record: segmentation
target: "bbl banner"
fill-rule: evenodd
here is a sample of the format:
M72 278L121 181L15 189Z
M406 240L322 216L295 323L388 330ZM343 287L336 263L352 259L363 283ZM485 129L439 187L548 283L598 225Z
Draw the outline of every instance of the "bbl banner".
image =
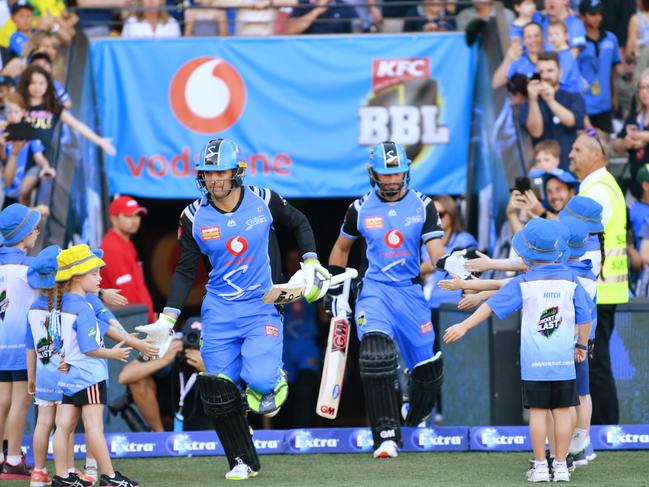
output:
M102 135L113 138L118 154L106 159L111 192L154 198L196 198L193 166L203 145L211 138L226 137L236 140L248 165L246 182L270 187L286 197L345 197L362 195L369 188L366 166L372 145L390 139L403 144L412 162L411 185L426 193L465 193L475 50L466 46L463 33L438 35L347 36L275 38L195 38L155 40L96 40L90 47Z

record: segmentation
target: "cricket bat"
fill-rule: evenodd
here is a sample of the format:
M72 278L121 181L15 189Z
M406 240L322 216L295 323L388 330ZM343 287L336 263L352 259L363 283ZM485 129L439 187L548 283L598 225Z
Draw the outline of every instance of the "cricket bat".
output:
M290 303L301 299L304 295L306 284L303 282L294 283L274 284L264 295L262 299L264 303L278 305ZM356 269L348 268L345 272L332 277L329 285L336 285L348 279L349 280L356 278L358 274Z
M344 282L342 295L337 303L336 315L331 319L319 394L315 413L324 418L333 419L337 417L339 404L341 396L344 378L351 326L347 318L348 303L352 278L347 278Z

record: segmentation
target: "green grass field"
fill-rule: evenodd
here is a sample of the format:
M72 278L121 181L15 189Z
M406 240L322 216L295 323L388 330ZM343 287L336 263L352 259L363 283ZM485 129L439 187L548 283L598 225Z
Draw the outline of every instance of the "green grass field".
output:
M363 454L313 455L287 455L261 456L262 471L258 477L249 481L251 486L288 486L292 487L311 486L428 486L432 485L465 486L493 486L526 485L525 474L529 454L525 453L402 453L398 459L377 461ZM195 457L190 458L140 459L115 459L115 467L127 476L137 479L143 487L211 486L233 484L223 479L226 468L224 457ZM599 452L596 460L586 467L579 468L572 476L571 484L586 486L649 486L649 452ZM26 482L1 481L0 485L10 487L25 485Z

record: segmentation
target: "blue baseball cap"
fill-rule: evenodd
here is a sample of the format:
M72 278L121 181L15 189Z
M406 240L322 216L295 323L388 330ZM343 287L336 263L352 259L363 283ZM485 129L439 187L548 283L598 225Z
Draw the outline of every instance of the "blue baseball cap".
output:
M547 171L542 175L544 187L550 179L555 178L564 183L571 186L575 187L579 187L579 182L575 176L571 172L558 168L548 172Z
M370 155L370 167L375 173L385 175L403 173L409 171L410 162L405 151L401 145L395 142L387 141L375 145Z
M601 233L605 230L602 221L602 213L603 209L601 205L591 198L578 195L573 197L559 213L560 220L566 217L575 218L587 224L589 233Z
M35 289L50 289L56 287L56 282L55 278L58 268L57 258L62 249L57 245L52 245L43 249L32 262L27 271L27 279L30 286Z
M534 218L524 226L525 227L515 234L512 240L512 245L520 257L525 261L529 263L535 261L549 263L557 261L565 251L565 242L561 237L561 231L559 221L553 221L540 218Z
M24 205L15 202L0 212L0 232L4 239L4 246L13 246L17 244L30 234L36 227L40 221L41 215L38 211L30 209Z

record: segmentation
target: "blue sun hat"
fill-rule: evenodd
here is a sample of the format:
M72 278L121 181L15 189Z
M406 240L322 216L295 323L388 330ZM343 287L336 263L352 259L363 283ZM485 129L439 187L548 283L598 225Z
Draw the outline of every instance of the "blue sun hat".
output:
M561 257L565 250L560 233L559 222L547 220L540 218L534 218L524 226L525 227L515 234L512 240L512 245L520 257L527 263L536 261L538 262L551 263L556 261Z
M605 230L602 221L602 213L603 209L601 205L591 198L577 195L573 197L559 213L560 220L566 217L571 217L580 220L587 224L589 233L601 233Z
M565 263L570 257L569 245L570 235L570 229L562 222L558 222L557 231L558 229L560 239L560 243L561 255L557 261L558 262ZM553 222L557 220L555 220L548 220Z
M565 217L560 220L563 225L569 229L569 238L568 242L570 258L574 259L582 257L587 251L587 243L589 236L588 226L586 222L572 217Z
M62 249L57 245L52 245L42 250L32 262L28 269L27 274L28 284L34 289L51 289L56 286L56 282L55 278L58 268L57 258Z
M0 212L0 232L4 240L4 246L14 246L20 242L34 230L40 221L41 215L38 211L29 209L27 206L17 203L10 205Z

